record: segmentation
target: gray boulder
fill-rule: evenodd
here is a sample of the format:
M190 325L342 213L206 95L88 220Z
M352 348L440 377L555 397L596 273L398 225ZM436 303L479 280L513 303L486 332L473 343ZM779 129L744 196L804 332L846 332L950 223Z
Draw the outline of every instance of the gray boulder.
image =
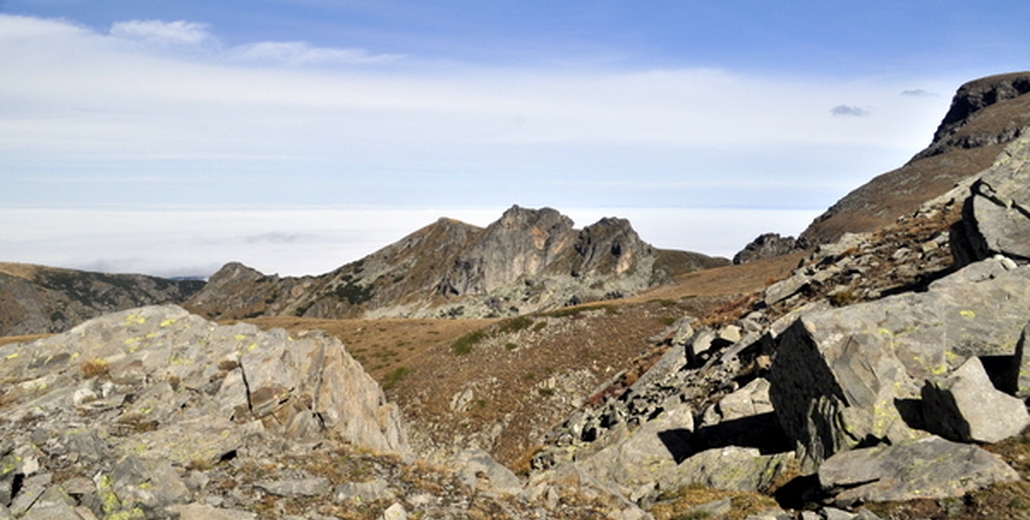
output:
M926 429L945 438L960 442L994 443L1019 434L1030 422L1030 417L1022 400L999 391L992 384L978 357L972 357L958 369L942 379L927 381L922 390L923 412Z
M499 463L483 450L469 449L457 454L455 458L455 463L457 467L457 473L465 484L472 489L483 488L504 494L517 494L521 489L521 482L513 472Z
M666 474L676 470L677 466L690 452L689 439L694 427L691 407L685 403L664 412L656 418L643 424L640 428L621 440L576 464L598 480L613 483L628 496L643 485L652 483Z
M972 356L1013 356L1030 310L1030 268L1022 267L971 283L942 283L923 293L909 293L842 308L806 313L779 336L776 356L770 372L770 398L785 432L800 444L808 468L837 452L871 440L884 439L896 444L922 435L908 425L915 422L911 410L901 406L919 398L924 381L949 374ZM963 270L950 276L964 276Z
M834 496L833 501L840 506L848 506L860 502L902 501L916 499L931 499L952 497L999 482L1015 481L1020 478L1017 472L1004 463L1000 458L975 446L956 443L934 436L919 440L841 452L826 460L819 468L818 477L823 489Z
M996 161L971 188L972 194L966 203L964 219L969 251L975 260L999 254L1023 260L1030 260L1030 162L1030 138L1021 138L1009 145Z
M663 490L676 490L688 485L698 485L718 489L736 491L768 491L776 478L790 467L790 463L794 458L794 453L790 452L763 456L757 448L729 447L710 449L694 455L684 461L672 472L659 479L659 487Z
M1030 344L1030 323L1023 330L1018 341L1015 355L1013 359L1013 363L1007 378L1007 382L1011 388L1006 389L1014 392L1017 397L1025 400L1030 398Z

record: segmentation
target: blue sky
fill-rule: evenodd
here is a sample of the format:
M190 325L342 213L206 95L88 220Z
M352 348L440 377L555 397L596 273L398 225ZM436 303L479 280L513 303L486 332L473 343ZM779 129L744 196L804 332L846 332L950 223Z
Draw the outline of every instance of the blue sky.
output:
M0 182L0 228L23 228L0 233L4 260L166 274L203 274L232 259L289 275L330 270L426 224L422 215L466 215L484 225L512 204L553 207L578 216L579 226L610 213L632 219L645 240L664 246L728 255L763 230L797 234L814 215L872 176L898 166L927 144L958 85L973 78L1027 68L1029 6L1023 2L570 2L156 1L0 0ZM284 261L282 239L252 251L229 239L233 236L267 236L255 229L220 228L222 248L190 217L215 211L229 224L262 211L294 227L275 231L328 252L315 262ZM98 249L60 239L80 234L67 226L94 221L87 229L110 236L109 226L150 220L179 235L194 261L166 262L167 253L132 236ZM371 220L394 223L359 241L313 231L304 218L326 209L350 216L337 227L356 230ZM711 232L730 209L751 217L751 226L723 224L728 235L715 242Z

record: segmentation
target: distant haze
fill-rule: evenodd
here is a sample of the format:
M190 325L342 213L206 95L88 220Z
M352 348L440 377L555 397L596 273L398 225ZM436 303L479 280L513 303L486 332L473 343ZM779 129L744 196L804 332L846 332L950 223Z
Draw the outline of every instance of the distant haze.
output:
M321 272L362 256L443 215L486 224L511 205L554 208L572 215L581 227L605 215L625 216L655 245L729 256L761 231L795 234L817 213L879 173L898 167L928 143L958 85L975 77L1026 68L1030 3L979 4L946 0L930 3L868 2L586 2L350 2L255 0L113 0L101 2L8 0L0 5L0 260L165 274L207 274L227 260L238 259L265 271L292 274Z
M4 260L107 272L131 272L164 276L208 276L228 261L240 261L269 274L292 275L321 274L358 259L445 215L440 210L367 209L303 209L268 211L240 210L79 210L0 209L0 221L11 224L0 227ZM657 247L689 250L729 257L760 233L774 228L798 234L819 212L790 210L606 208L563 209L581 229L605 216L628 217L641 237ZM447 215L482 227L499 218L505 207L494 210L451 210Z

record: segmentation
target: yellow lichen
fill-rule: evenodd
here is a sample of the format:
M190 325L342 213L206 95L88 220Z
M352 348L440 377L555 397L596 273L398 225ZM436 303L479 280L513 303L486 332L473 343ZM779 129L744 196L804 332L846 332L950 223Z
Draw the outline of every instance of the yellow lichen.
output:
M125 319L123 324L127 326L133 324L142 324L146 321L144 317L133 314L129 314Z
M165 320L160 323L160 327L164 328L169 326L175 323L178 320L175 318L170 318Z
M959 312L960 316L970 319L972 319L976 317L976 315L973 311L969 310L963 310Z

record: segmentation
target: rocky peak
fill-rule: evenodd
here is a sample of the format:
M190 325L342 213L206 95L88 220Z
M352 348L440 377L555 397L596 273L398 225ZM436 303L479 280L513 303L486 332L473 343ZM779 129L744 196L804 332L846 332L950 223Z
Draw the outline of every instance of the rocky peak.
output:
M654 248L640 239L638 235L626 219L606 217L594 224L586 227L579 233L574 248L579 256L574 268L612 274L621 275L635 267L639 258L654 255Z
M769 258L788 254L796 250L805 248L805 241L796 239L791 236L783 237L776 233L766 233L757 237L734 256L732 260L732 264L744 264L765 258Z
M951 108L942 121L931 144L902 167L878 176L847 194L814 221L800 236L810 245L829 244L847 233L861 233L874 231L890 224L897 218L916 211L923 202L948 192L959 182L989 168L1007 144L1025 134L1030 124L1030 72L1020 72L983 78L964 84L955 94Z
M988 106L1017 97L1030 92L1030 72L1021 72L987 77L966 83L960 87L953 98L951 106L934 135L934 143L940 142L954 134L969 122L972 117Z

